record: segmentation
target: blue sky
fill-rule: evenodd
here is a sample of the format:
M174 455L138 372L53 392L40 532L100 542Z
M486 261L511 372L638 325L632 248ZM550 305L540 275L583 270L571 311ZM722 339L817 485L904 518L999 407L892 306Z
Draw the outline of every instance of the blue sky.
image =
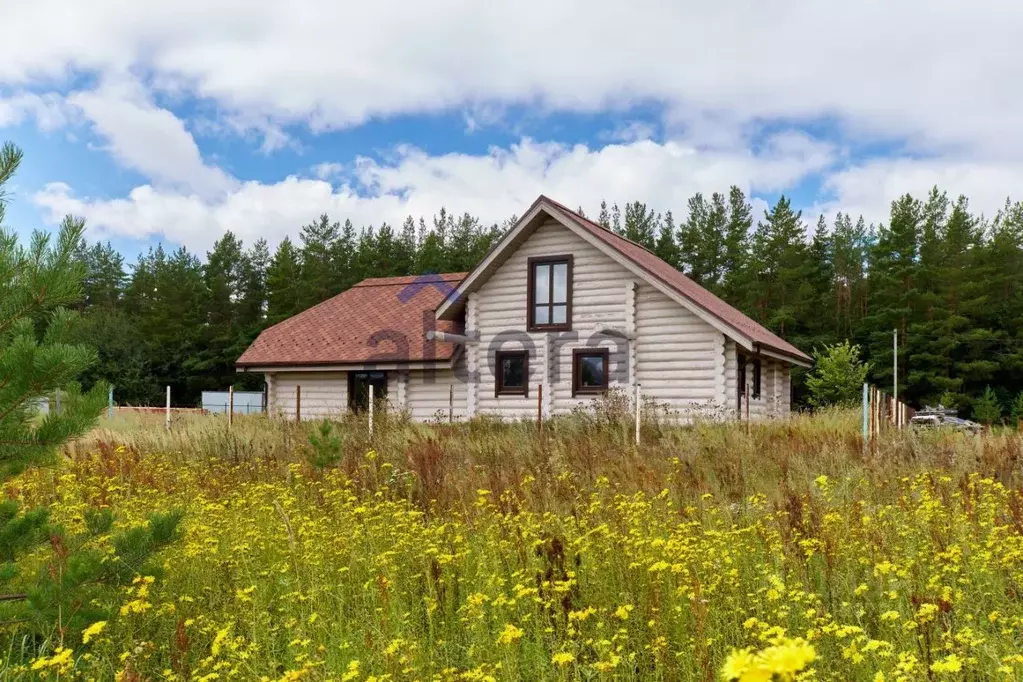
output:
M442 206L497 222L523 210L540 192L595 213L600 202L639 200L683 218L688 196L740 186L754 198L758 212L782 193L790 195L810 223L841 210L883 221L890 201L903 191L923 195L932 185L969 196L975 209L991 215L1023 180L1022 92L1010 85L1023 77L1022 8L981 0L964 12L958 3L867 0L846 4L783 0L752 3L527 1L507 6L448 0L428 4L381 0L373 4L218 0L136 3L39 0L4 11L9 38L0 43L0 136L26 150L6 224L19 232L53 227L66 212L86 217L92 239L109 239L130 258L158 241L203 253L226 230L274 245L322 212L362 225L432 214Z

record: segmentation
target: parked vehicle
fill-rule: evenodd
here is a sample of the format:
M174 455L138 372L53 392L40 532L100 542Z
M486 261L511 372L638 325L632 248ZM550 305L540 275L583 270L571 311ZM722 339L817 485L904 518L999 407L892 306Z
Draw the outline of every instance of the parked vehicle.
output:
M957 417L957 411L940 405L936 407L927 406L917 411L910 421L910 425L915 428L947 428L974 433L979 433L982 427L977 422Z

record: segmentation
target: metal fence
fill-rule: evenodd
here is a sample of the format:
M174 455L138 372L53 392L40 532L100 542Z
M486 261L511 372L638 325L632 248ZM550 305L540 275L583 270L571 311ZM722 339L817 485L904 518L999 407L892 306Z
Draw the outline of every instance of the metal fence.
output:
M264 411L264 394L260 392L249 392L233 391L233 414L256 414ZM231 394L226 391L203 391L201 401L202 408L205 412L212 413L227 414L231 403Z

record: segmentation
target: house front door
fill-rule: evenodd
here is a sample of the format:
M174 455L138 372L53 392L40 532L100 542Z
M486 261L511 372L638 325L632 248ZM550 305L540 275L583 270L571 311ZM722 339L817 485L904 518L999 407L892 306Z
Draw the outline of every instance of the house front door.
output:
M383 371L358 371L349 373L348 388L348 401L349 409L354 412L360 412L368 408L369 402L369 386L373 387L374 402L387 398L387 373Z

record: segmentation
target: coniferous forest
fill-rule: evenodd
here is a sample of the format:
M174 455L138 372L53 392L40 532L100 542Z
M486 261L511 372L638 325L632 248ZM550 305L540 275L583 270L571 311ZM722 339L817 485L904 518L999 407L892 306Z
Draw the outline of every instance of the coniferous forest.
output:
M845 339L860 345L874 383L892 386L892 330L899 329L899 394L912 404L943 402L970 416L975 402L990 386L1007 416L1023 386L1023 204L1008 203L993 217L972 213L966 197L953 199L935 188L927 197L903 196L893 201L887 223L869 225L861 218L839 212L832 223L807 224L784 196L762 216L756 216L745 193L733 186L728 192L693 196L677 215L655 213L642 203L601 205L599 214L588 217L643 245L733 305L808 352ZM83 333L98 348L100 361L85 378L86 385L103 378L113 384L120 404L159 404L168 384L178 405L198 403L200 391L235 387L261 390L262 377L235 374L233 363L262 329L342 291L367 277L469 270L514 220L488 225L469 215L457 216L442 209L429 221L409 217L402 226L356 226L324 216L301 228L297 241L283 240L271 254L264 240L245 245L229 231L205 255L156 247L130 263L107 244L81 244L78 253L87 270ZM794 378L795 401L801 404L805 398L801 373Z

